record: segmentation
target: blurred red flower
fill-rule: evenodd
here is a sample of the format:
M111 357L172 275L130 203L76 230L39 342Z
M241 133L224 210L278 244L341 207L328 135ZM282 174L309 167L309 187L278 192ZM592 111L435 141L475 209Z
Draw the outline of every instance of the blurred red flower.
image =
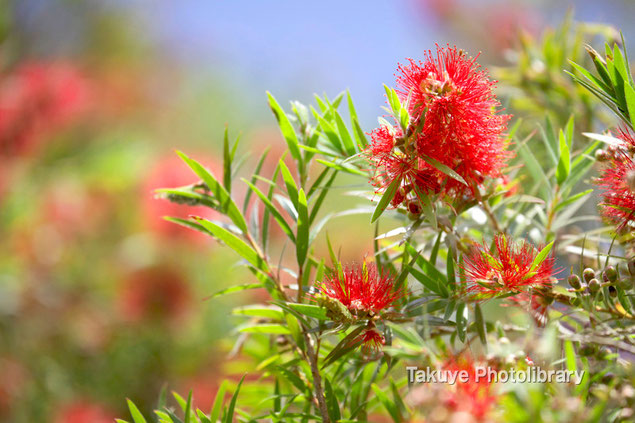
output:
M489 79L488 73L463 51L453 47L441 48L437 45L436 56L429 50L423 63L409 59L409 65L399 65L397 80L401 102L409 101L408 107L414 123L422 122L423 128L416 136L415 144L416 154L419 158L431 158L453 169L467 182L468 186L436 170L431 172L438 181L444 193L469 194L475 185L480 185L485 177L499 177L510 155L506 148L508 143L503 134L510 116L497 113L500 105L493 91L495 82Z
M116 417L113 413L109 412L103 405L89 401L78 400L61 408L54 420L55 423L112 423Z
M632 155L635 151L635 140L632 133L627 130L619 130L617 136L624 144L610 148L609 160L598 181L598 185L603 189L603 200L600 205L602 215L611 223L617 225L619 231L635 223L635 164Z
M455 412L465 412L472 416L478 420L483 420L498 400L498 396L494 391L494 386L491 380L486 377L477 377L476 370L477 366L475 362L471 357L465 356L459 356L448 361L443 365L443 369L450 372L462 372L468 376L467 382L463 383L461 379L457 378L457 382L453 385L448 385L449 389L445 391L442 400L447 407Z
M466 257L464 267L466 280L464 282L468 294L474 295L477 299L494 297L500 294L518 293L532 287L538 287L550 284L555 260L553 257L548 257L534 268L533 263L539 252L534 246L523 240L516 242L504 234L495 235L493 246L491 249L485 244L474 249L470 255Z
M143 320L174 321L184 316L187 310L191 297L190 287L182 274L170 267L163 265L137 270L124 280L119 293L119 308L123 317L128 320L135 322Z
M0 156L23 155L30 153L44 138L75 120L82 112L86 111L91 102L92 88L88 80L72 63L23 63L9 74L1 75L0 84Z
M354 316L378 313L388 308L403 295L403 289L395 289L393 278L388 275L380 275L374 263L364 264L351 267L343 268L341 272L334 272L321 283L317 285L318 290L323 294L342 303Z
M186 228L174 223L166 221L163 217L169 216L187 219L190 215L194 215L212 219L220 215L215 211L204 206L192 206L174 203L162 198L156 198L154 190L161 188L175 188L197 183L200 178L172 151L168 156L160 156L146 176L141 186L143 203L144 218L148 227L157 234L166 238L187 240L198 239L205 239L205 234ZM222 167L214 160L206 156L194 155L195 159L206 167L218 180L222 180Z

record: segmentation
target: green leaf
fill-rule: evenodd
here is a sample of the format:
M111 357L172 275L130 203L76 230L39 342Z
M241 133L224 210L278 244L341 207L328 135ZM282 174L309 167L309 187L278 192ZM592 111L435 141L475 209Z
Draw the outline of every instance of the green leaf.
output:
M294 243L296 242L294 234L289 225L286 221L282 215L277 209L268 197L254 185L245 179L242 179L249 187L261 200L267 209L269 211L281 228Z
M190 422L192 418L191 414L192 396L192 392L190 389L188 396L187 402L185 408L184 417L183 422L186 423L190 423Z
M232 167L232 159L229 146L228 133L228 129L226 125L224 133L223 146L223 184L228 193L231 193Z
M311 212L310 216L309 223L312 224L317 216L321 206L333 183L337 175L337 172L334 172L324 186L320 188L320 193L314 203ZM310 192L313 188L318 182L316 179L315 185L311 187ZM329 169L327 168L325 171Z
M234 315L250 316L267 318L280 320L284 318L283 312L278 308L269 306L259 305L250 305L234 308L231 313Z
M333 110L334 115L337 128L345 150L348 156L354 156L357 152L355 145L351 136L342 118L337 110Z
M576 357L572 342L569 340L565 340L564 342L565 362L567 370L573 372L577 371Z
M459 338L461 342L465 342L466 338L466 330L465 332L466 322L465 313L466 307L465 303L459 303L456 308L456 323L457 333Z
M635 125L635 90L630 84L626 84L624 88L625 95L629 116L632 124Z
M273 334L278 335L287 335L292 333L285 325L272 323L270 324L249 324L240 326L237 328L239 332L246 333Z
M146 419L143 416L135 404L129 399L127 399L127 402L129 410L133 419L134 423L147 423Z
M529 138L519 143L517 150L525 165L538 187L543 199L547 199L551 197L552 193L551 185L542 168L533 153L526 144Z
M373 223L381 216L388 206L393 199L396 193L400 186L401 182L401 178L397 178L392 181L382 196L375 209L371 218L371 223Z
M454 262L453 251L449 248L446 261L446 270L448 282L448 285L453 292L456 288L456 282L455 275Z
M388 412L392 419L394 423L399 423L403 421L403 419L394 403L377 384L373 383L372 388L375 394L384 407Z
M231 248L252 265L258 269L268 271L268 268L266 264L258 254L249 245L232 233L210 221L199 217L194 217L198 223L199 223L214 236L225 243L229 247Z
M234 411L237 399L240 389L245 377L245 375L243 375L231 399L226 416L225 417L225 422L223 423L232 423L233 421Z
M297 226L296 249L296 256L299 267L302 268L306 259L309 243L310 222L308 213L307 200L303 189L301 188L298 194L298 219Z
M332 387L328 377L324 376L324 387L328 413L331 421L336 422L340 421L341 415L338 400Z
M361 340L359 340L359 336L364 329L365 331L365 326L360 326L356 328L339 342L327 356L324 360L322 365L322 369L324 369L344 355L351 351L355 349L361 344Z
M589 189L582 192L576 194L570 197L566 200L559 203L558 204L554 209L556 212L560 210L573 203L579 199L593 192L593 189Z
M565 182L569 175L570 171L570 155L569 146L567 142L566 138L562 130L560 130L559 135L559 151L560 155L556 172L556 178L559 185L561 185Z
M464 178L455 171L449 167L442 163L426 155L422 155L423 160L434 167L438 170L450 177L454 179L467 186L468 185Z
M475 322L477 331L482 344L487 349L487 334L486 325L481 308L479 303L475 303Z
M270 150L270 147L266 147L257 164L255 170L251 179L251 183L255 185L258 176L261 170L265 160ZM243 214L246 214L250 198L252 194L252 190L248 190L245 196L245 199L243 205Z
M350 92L347 91L347 98L348 108L350 116L351 125L353 126L353 132L358 146L360 150L366 148L368 142L364 133L359 124L359 120L351 97Z
M344 165L340 163L330 162L320 159L316 159L317 162L331 168L348 173L359 176L367 177L366 173L357 169L353 167Z
M204 168L201 164L179 151L176 152L181 158L197 175L206 184L210 191L219 203L222 210L245 235L248 231L247 224L244 217L234 202L227 190L215 179L211 173Z
M215 293L209 298L213 298L232 293L252 289L262 288L265 286L261 283L251 283L229 287Z
M301 392L306 392L307 388L305 384L299 376L282 366L277 365L273 367L273 370L281 374L284 378L290 382Z
M552 241L543 248L538 254L533 261L531 266L530 271L531 272L539 267L544 261L547 257L551 250L555 241Z
M294 129L284 111L274 98L271 93L267 92L270 107L276 118L282 134L286 141L290 152L292 156L298 163L302 164L302 159L299 147L298 146L298 139Z
M326 309L323 308L316 305L303 304L295 303L288 303L287 305L294 310L306 316L314 318L320 320L326 320L327 318Z
M201 225L193 221L186 219L179 218L166 216L164 220L186 227L196 230L203 233L207 235L213 235Z
M438 226L436 215L434 208L434 204L432 196L428 193L424 193L421 189L417 184L413 184L414 190L417 197L428 222L434 230L437 230Z
M279 162L280 171L286 187L289 197L293 204L296 209L298 208L297 200L298 196L298 190L297 185L290 171L282 159Z
M212 408L210 415L210 420L215 423L219 420L220 415L222 408L224 398L229 382L225 379L221 384L217 392Z

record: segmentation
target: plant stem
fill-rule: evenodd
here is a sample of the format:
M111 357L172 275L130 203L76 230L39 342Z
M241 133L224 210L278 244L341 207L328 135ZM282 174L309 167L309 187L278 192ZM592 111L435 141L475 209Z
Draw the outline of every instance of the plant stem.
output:
M313 348L312 339L310 335L306 331L303 327L303 333L305 341L308 361L312 372L315 395L317 399L321 416L323 422L330 423L330 419L322 385L322 380L317 361L317 356Z

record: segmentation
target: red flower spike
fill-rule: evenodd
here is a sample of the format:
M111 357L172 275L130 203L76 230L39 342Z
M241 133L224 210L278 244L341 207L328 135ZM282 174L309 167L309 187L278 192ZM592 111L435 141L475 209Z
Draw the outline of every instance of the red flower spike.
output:
M383 126L371 132L371 143L367 150L366 154L375 170L372 180L373 185L377 186L377 193L383 193L396 180L400 180L400 187L390 203L395 207L399 206L407 197L414 198L417 190L422 193L437 192L441 189L438 180L437 171L425 162L414 155L408 155L399 149L394 147L397 139L401 137L400 129Z
M617 137L622 140L624 144L616 148L614 154L610 155L609 162L598 181L598 185L603 189L603 200L600 204L601 208L601 212L605 219L617 226L618 231L622 230L628 226L635 226L635 163L630 154L635 150L635 140L629 131L620 130Z
M362 342L362 348L366 351L376 352L380 351L385 342L383 335L373 328L374 329L367 329L358 337L358 341Z
M533 270L532 263L540 251L528 242L522 241L517 243L503 234L499 234L494 239L494 245L492 249L485 245L476 248L470 256L466 258L464 267L466 279L465 281L467 293L481 299L509 293L525 291L529 288L542 286L550 284L555 260L553 257L548 257Z
M498 400L498 396L494 391L494 385L485 377L476 377L476 364L472 358L468 357L459 357L444 363L443 370L454 373L463 372L467 374L467 382L463 383L459 380L454 386L450 386L449 391L444 398L445 405L452 410L465 412L470 414L478 420L484 419Z
M340 272L335 272L316 287L324 295L340 302L354 315L373 313L378 313L388 308L398 299L404 295L403 289L394 289L394 281L392 277L379 274L375 264L364 264L353 267L345 268Z
M416 62L409 58L409 65L399 65L397 81L402 102L409 100L409 111L415 121L424 119L423 131L416 138L416 150L419 157L426 155L453 169L467 181L468 186L439 172L434 172L441 181L445 181L443 193L470 194L473 186L481 184L484 177L497 177L512 153L506 151L507 141L503 135L510 116L496 113L500 105L492 91L495 82L489 79L487 71L480 68L476 61L457 48L441 48L437 46L436 57L429 51L424 62Z

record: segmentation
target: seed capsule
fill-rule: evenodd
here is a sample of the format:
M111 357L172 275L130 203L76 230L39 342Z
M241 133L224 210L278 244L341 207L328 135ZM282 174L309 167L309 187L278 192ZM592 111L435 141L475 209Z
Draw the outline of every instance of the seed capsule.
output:
M600 282L597 279L593 278L588 283L588 288L590 292L594 294L598 292L600 290L601 286Z
M570 286L575 289L580 289L581 285L581 281L579 276L575 274L571 274L568 278L567 280Z
M613 298L617 297L617 290L614 286L610 286L608 287L609 295Z
M585 270L584 268L583 274L584 280L588 283L591 279L595 278L595 272L594 270L590 268L586 268Z
M603 279L608 282L615 282L617 279L618 275L616 269L612 266L607 266L603 273Z

